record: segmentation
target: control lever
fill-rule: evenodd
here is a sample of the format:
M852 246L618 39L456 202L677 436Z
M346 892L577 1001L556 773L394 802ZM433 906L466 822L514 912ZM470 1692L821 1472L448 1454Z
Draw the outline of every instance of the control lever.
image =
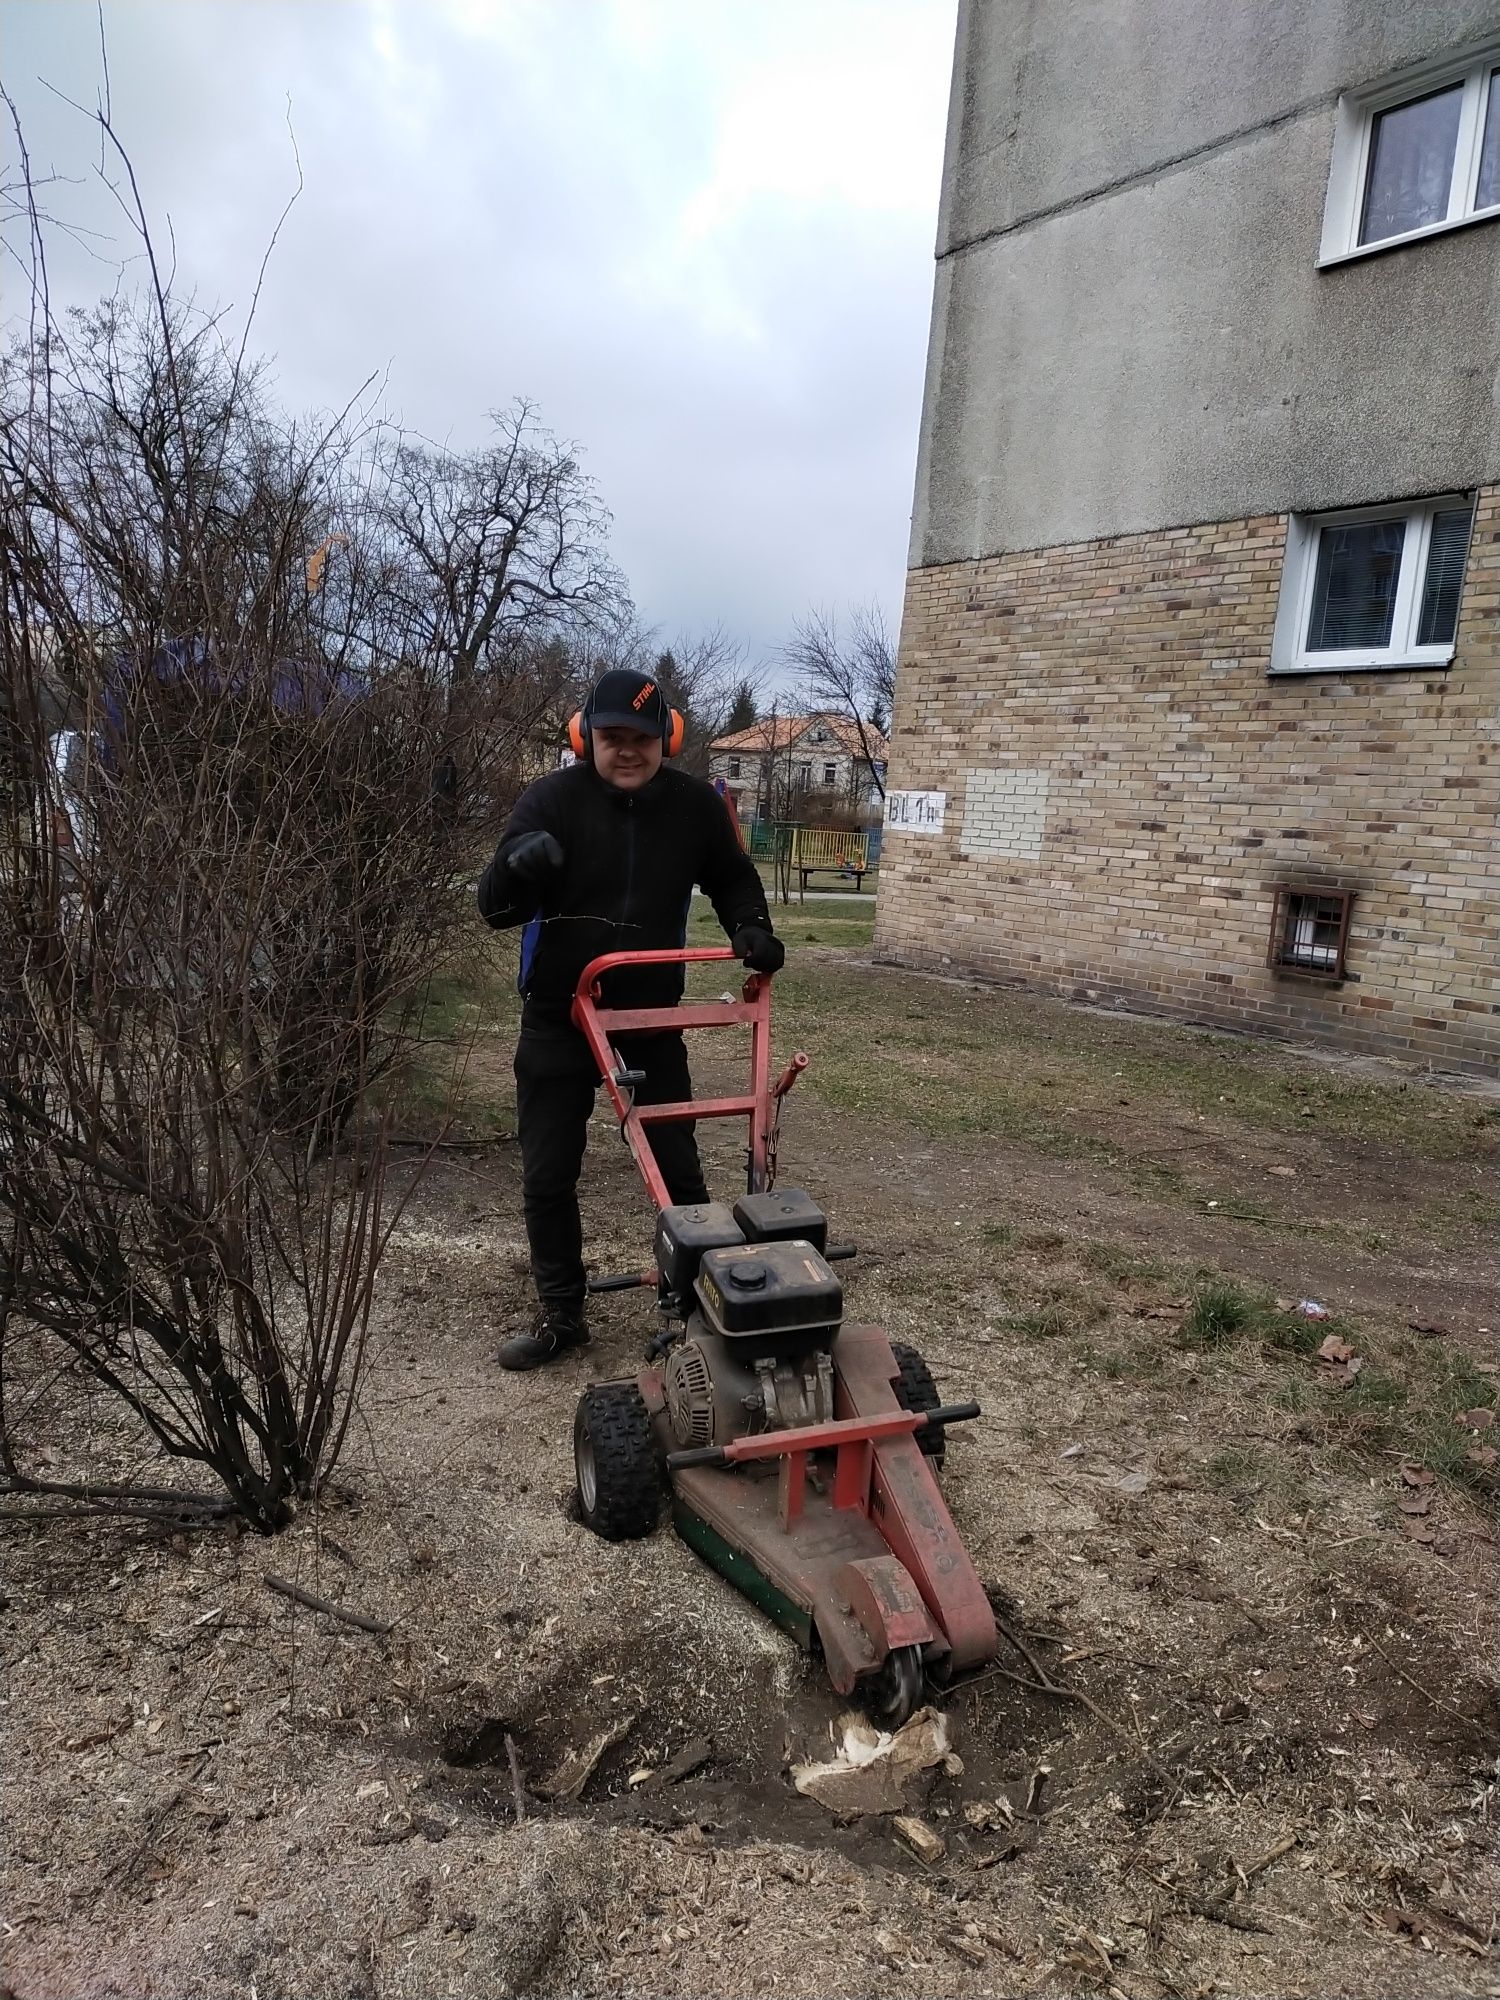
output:
M794 1448L789 1444L781 1444L779 1439L765 1454L756 1452L755 1447L765 1441L763 1435L738 1441L739 1451L721 1446L695 1447L667 1453L666 1468L671 1471L697 1466L727 1466L746 1456L787 1455ZM919 1419L912 1427L912 1434L958 1422L973 1420L983 1414L977 1401L943 1405L929 1411L910 1413ZM815 1431L820 1427L808 1426Z

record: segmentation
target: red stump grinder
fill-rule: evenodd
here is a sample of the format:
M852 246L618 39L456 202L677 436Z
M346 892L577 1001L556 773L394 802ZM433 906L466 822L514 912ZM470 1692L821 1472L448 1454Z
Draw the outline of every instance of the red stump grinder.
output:
M770 1044L770 978L751 973L739 999L613 1011L599 1005L600 981L615 966L733 960L727 948L606 954L582 972L572 1017L589 1042L622 1129L658 1208L653 1271L590 1281L594 1292L654 1285L665 1326L639 1375L588 1386L575 1413L575 1460L580 1517L595 1532L611 1540L644 1536L655 1528L665 1484L678 1534L806 1648L821 1650L831 1682L889 1728L900 1725L921 1701L925 1684L987 1663L998 1643L991 1607L938 1488L947 1425L980 1415L976 1403L942 1405L923 1357L872 1326L846 1325L836 1262L854 1250L828 1245L826 1216L804 1191L772 1188L779 1108L808 1059L800 1054L773 1080ZM752 1079L745 1095L637 1106L635 1083L611 1043L616 1033L748 1025ZM654 1122L739 1116L749 1120L748 1193L733 1204L672 1205L647 1139Z

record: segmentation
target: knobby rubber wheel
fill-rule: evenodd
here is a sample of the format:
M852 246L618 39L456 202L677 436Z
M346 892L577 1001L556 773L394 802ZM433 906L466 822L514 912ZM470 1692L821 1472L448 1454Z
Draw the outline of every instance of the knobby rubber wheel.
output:
M879 1669L860 1681L857 1692L860 1703L868 1715L883 1728L894 1731L907 1721L921 1703L925 1685L925 1673L921 1646L912 1645L892 1649Z
M575 1468L580 1519L594 1532L609 1541L649 1536L657 1522L661 1490L661 1468L646 1406L635 1383L594 1384L584 1391L577 1406L574 1427Z
M898 1364L899 1374L893 1386L901 1408L918 1413L940 1408L941 1398L927 1363L918 1349L907 1344L892 1342L892 1352ZM946 1441L943 1426L927 1427L916 1434L919 1447L933 1462L935 1469L941 1470L945 1459Z

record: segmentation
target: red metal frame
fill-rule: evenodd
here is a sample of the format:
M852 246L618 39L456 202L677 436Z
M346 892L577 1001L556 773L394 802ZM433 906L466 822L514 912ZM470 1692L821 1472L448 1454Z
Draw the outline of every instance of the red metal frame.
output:
M832 1449L836 1452L831 1504L834 1510L868 1512L873 1463L872 1442L893 1436L913 1433L921 1426L922 1418L913 1412L895 1411L845 1418L778 1431L755 1434L732 1440L722 1448L730 1464L773 1457L781 1459L780 1513L783 1528L789 1527L803 1512L808 1457L813 1452Z
M601 979L619 967L736 961L736 954L726 946L609 953L592 960L581 973L572 1006L572 1019L588 1043L626 1139L657 1208L669 1206L671 1199L650 1147L647 1128L652 1123L744 1116L750 1124L748 1191L759 1192L769 1185L771 1151L779 1101L792 1087L808 1060L800 1051L774 1083L771 1077L770 976L752 972L745 981L741 1001L697 1002L653 1008L610 1009L600 1006ZM751 1031L751 1082L747 1094L637 1106L632 1092L618 1083L615 1075L625 1067L612 1044L613 1035L748 1025Z
M896 1394L897 1364L886 1336L878 1328L845 1326L834 1343L834 1418L825 1422L736 1438L724 1444L722 1464L684 1466L673 1473L674 1491L698 1521L747 1558L789 1601L805 1607L821 1643L833 1685L845 1694L895 1646L920 1645L936 1648L951 1668L970 1668L994 1656L997 1643L993 1613L915 1436L924 1419L901 1407ZM759 1192L770 1183L778 1105L808 1062L802 1052L772 1081L769 976L750 973L739 1001L699 1002L656 1008L607 1009L600 1004L602 979L617 967L733 962L732 949L708 948L607 953L583 968L571 1013L590 1048L627 1141L658 1209L671 1200L650 1148L648 1127L659 1122L742 1116L749 1120L749 1190ZM751 1087L742 1095L641 1106L616 1074L625 1068L612 1040L615 1035L743 1025L751 1029ZM637 1379L667 1451L672 1441L660 1374L647 1370ZM751 1478L735 1468L767 1459L779 1461L773 1508L770 1481ZM808 1482L811 1454L834 1453L832 1483Z

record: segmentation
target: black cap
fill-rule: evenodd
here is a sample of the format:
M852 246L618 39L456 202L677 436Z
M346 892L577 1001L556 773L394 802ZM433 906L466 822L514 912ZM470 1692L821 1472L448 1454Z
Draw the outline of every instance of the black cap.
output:
M621 668L606 671L594 688L587 712L589 727L628 727L652 734L666 735L669 722L669 706L657 682L641 672Z

